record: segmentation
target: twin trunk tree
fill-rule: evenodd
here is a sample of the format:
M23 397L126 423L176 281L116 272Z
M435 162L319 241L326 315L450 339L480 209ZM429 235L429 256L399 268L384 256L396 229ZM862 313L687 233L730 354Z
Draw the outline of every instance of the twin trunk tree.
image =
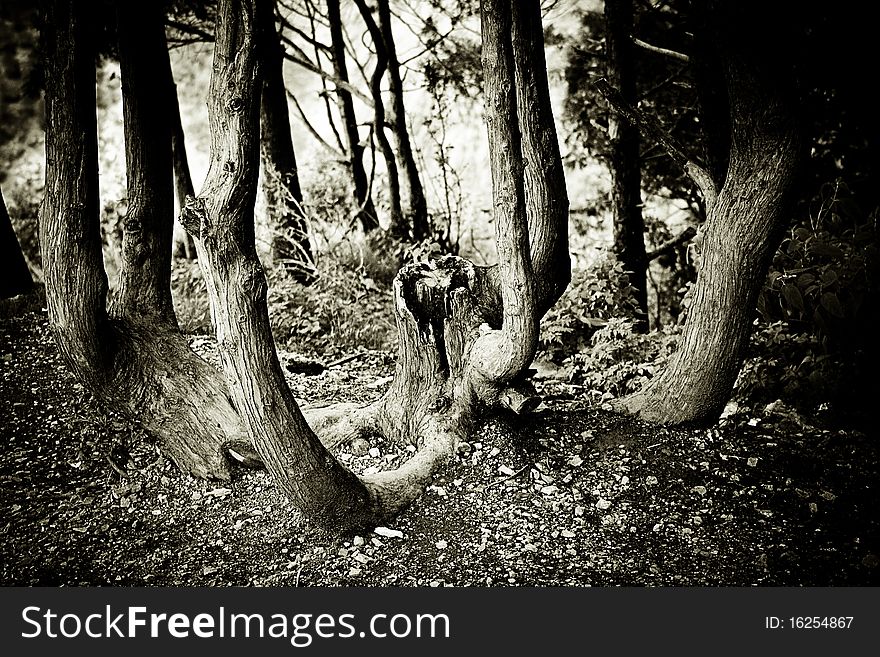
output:
M480 408L505 403L522 408L521 379L535 352L540 314L564 289L568 275L547 253L567 252L567 204L563 179L529 183L562 170L552 120L545 68L532 68L544 58L539 2L486 1L482 6L483 51L499 265L484 269L456 257L405 267L393 283L400 346L395 379L385 397L365 408L347 406L301 411L286 384L271 335L266 305L267 283L254 246L253 217L258 155L259 78L254 48L260 13L266 9L260 0L220 0L209 105L212 146L210 169L199 197L187 207L183 223L197 239L199 259L205 269L222 360L234 405L266 466L299 509L320 524L340 531L373 524L393 515L420 493L436 467L454 454ZM418 446L416 453L397 470L359 478L338 463L328 448L344 440L377 433ZM517 99L521 94L538 114L525 119ZM543 238L539 247L529 251L530 222L532 233ZM533 80L530 90L519 89L518 80ZM562 194L549 203L547 189Z
M129 206L124 222L123 265L111 313L107 308L108 284L102 257L98 179L94 26L100 21L88 4L74 0L53 0L44 4L46 140L46 194L40 209L40 236L49 320L61 352L73 373L98 399L140 421L159 441L164 451L183 470L202 477L229 479L227 449L249 457L254 454L218 372L190 351L184 337L177 330L169 286L173 217L170 113L153 111L155 99L165 97L171 87L170 68L158 65L166 55L161 11L150 4L120 2L117 6Z

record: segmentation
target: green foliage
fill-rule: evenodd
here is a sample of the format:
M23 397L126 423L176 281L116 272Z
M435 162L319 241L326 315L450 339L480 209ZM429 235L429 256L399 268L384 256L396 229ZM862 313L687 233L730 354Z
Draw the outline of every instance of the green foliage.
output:
M638 391L654 374L660 370L672 352L674 343L674 334L670 332L654 332L646 334L636 332L633 320L617 317L611 319L591 336L590 348L574 357L574 368L571 375L572 382L581 384L593 394L598 394L605 398L619 397Z
M564 294L543 319L539 349L546 357L555 362L560 362L587 346L594 333L614 317L631 316L637 309L632 288L620 262L611 256L599 260L594 267L573 272L571 283Z

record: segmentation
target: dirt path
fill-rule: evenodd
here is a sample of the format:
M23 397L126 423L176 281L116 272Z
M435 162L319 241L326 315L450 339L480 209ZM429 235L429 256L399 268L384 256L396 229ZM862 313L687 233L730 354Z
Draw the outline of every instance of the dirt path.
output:
M45 314L38 309L0 320L0 510L0 585L396 585L877 585L880 581L878 441L859 434L801 427L783 413L737 419L712 430L666 430L580 404L562 382L544 381L549 402L530 419L496 418L483 425L459 458L438 476L429 490L385 532L339 539L323 538L306 526L264 472L238 471L228 488L183 476L160 457L148 437L124 419L103 413L67 372L48 333ZM390 369L391 357L375 353L315 376L290 375L297 396L365 400L380 393ZM407 454L380 443L365 455L339 454L354 470L393 466ZM211 339L198 337L193 343L210 354Z

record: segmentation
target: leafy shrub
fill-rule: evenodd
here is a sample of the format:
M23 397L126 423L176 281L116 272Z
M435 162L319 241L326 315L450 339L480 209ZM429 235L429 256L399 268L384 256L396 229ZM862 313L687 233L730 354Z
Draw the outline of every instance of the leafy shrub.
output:
M202 272L199 265L196 261L181 259L174 259L172 270L172 296L175 311L181 331L191 333L211 334L213 330L207 289Z
M618 397L638 391L664 364L674 349L674 333L670 331L655 331L648 334L636 332L634 320L617 317L609 320L591 336L590 348L573 357L574 367L570 378L572 382L582 384L592 392L606 398Z
M838 181L824 187L815 202L816 207L808 219L795 225L783 241L775 256L767 281L759 299L758 306L762 319L769 322L786 320L796 329L812 333L824 339L838 342L850 339L853 330L858 328L858 322L865 300L876 280L877 268L877 241L876 213L866 217L853 201L844 183Z
M321 354L360 348L387 350L393 348L396 337L392 299L389 285L378 282L369 275L367 262L376 256L372 256L355 266L343 260L323 258L319 264L317 280L308 287L297 284L279 272L270 272L269 312L274 338L296 352Z
M632 287L621 263L611 256L599 260L595 266L588 269L580 269L573 272L571 282L566 291L543 319L539 350L547 358L555 362L560 362L587 347L593 334L614 317L631 316L637 309Z

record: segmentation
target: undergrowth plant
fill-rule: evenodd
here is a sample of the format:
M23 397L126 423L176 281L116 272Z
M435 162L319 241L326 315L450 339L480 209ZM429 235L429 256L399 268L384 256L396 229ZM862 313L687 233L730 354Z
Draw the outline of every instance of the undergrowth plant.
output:
M610 256L600 259L593 267L574 270L571 282L563 295L542 319L539 354L551 361L559 363L588 347L593 334L615 317L631 317L637 310L632 288L620 262Z

